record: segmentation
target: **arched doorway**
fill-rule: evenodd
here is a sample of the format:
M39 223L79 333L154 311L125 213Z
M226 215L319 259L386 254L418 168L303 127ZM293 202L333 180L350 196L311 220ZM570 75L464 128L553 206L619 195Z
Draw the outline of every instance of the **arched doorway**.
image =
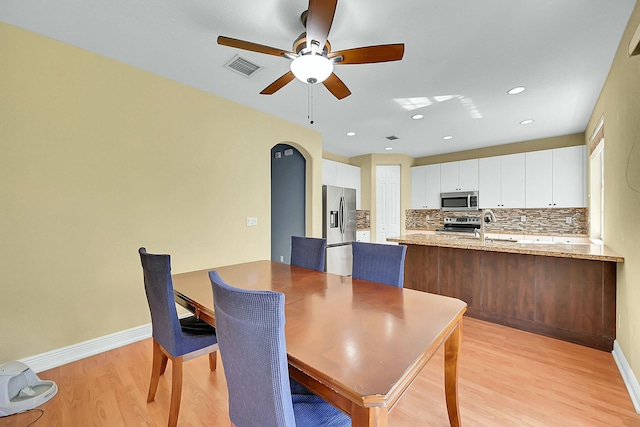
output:
M305 219L306 161L303 155L295 148L286 144L278 144L271 149L271 260L277 262L290 263L291 235L305 236Z

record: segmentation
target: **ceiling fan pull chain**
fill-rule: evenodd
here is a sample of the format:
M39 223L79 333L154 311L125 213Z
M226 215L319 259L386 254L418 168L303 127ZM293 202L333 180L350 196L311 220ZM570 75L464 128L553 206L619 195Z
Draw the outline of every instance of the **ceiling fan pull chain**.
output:
M313 84L308 84L308 118L310 122L310 124L314 124L313 115Z

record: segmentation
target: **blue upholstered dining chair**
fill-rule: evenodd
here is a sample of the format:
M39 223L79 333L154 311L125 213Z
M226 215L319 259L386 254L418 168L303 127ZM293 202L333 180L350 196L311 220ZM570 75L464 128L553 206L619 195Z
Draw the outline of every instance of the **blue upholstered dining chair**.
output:
M375 243L353 242L352 247L353 260L352 277L357 279L361 279L385 284L402 288L404 281L404 266L407 246L403 245L377 244Z
M325 265L325 254L327 242L325 238L317 238L293 236L291 238L291 265L312 269L320 271L324 271Z
M215 372L216 366L216 353L218 346L214 328L208 331L197 322L190 318L185 322L186 330L196 329L191 333L185 333L178 317L175 302L173 285L171 276L170 255L163 255L149 254L144 247L139 249L143 272L145 290L151 314L152 323L153 355L152 370L147 402L154 401L160 376L165 372L168 359L172 360L172 383L168 427L176 426L179 413L182 388L182 370L183 362L208 353L210 370Z
M271 291L258 291L238 289L227 284L216 271L209 271L213 290L216 327L229 396L229 415L232 423L237 427L327 427L352 426L349 417L289 377L285 336L284 294Z

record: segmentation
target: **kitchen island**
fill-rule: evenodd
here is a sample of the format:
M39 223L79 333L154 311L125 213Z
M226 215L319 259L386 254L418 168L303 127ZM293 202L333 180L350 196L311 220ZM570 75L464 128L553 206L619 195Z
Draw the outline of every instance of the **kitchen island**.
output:
M612 351L616 324L616 263L624 262L624 258L603 245L554 243L524 243L487 239L485 243L471 237L431 234L412 234L386 239L408 246L405 263L405 287L458 298L468 303L467 315L480 319L607 351Z

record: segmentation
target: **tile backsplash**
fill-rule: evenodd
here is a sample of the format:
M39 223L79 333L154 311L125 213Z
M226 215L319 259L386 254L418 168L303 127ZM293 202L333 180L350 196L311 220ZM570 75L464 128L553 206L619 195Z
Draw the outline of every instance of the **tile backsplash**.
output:
M370 211L368 210L357 210L356 213L356 229L359 230L366 230L370 229Z
M497 233L555 235L563 235L584 236L588 235L588 208L523 209L497 209L491 209L496 216L497 222L486 224L485 231L492 233ZM443 227L445 217L470 216L480 217L481 212L443 212L439 210L406 209L406 229L433 230Z

